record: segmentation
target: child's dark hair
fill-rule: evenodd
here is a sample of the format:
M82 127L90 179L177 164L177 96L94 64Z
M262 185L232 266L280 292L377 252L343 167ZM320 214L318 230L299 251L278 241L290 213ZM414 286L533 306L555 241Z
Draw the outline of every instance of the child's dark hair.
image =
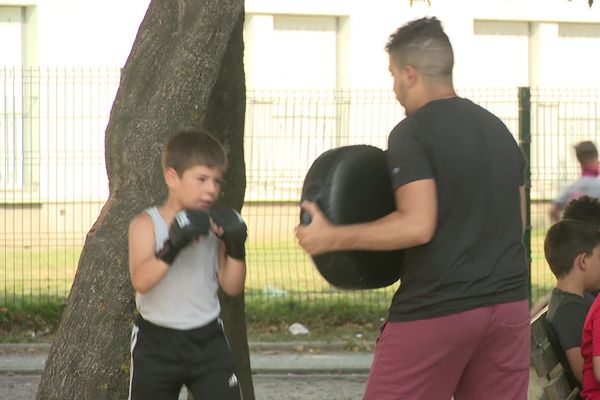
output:
M180 177L187 169L200 165L212 168L219 167L225 169L227 166L227 158L224 150L221 144L207 131L200 129L187 129L178 131L168 138L163 150L162 163L164 168L173 168Z
M558 279L568 274L571 270L577 257L581 254L591 254L593 250L600 242L600 232L596 226L585 222L569 219L564 219L557 222L550 227L546 235L544 243L544 253L551 270Z
M589 223L600 229L600 201L596 198L588 196L584 196L570 201L566 206L564 210L563 217L565 219L571 219Z
M596 147L594 143L590 141L583 141L575 145L575 150L576 156L580 164L585 164L591 161L598 159L598 152Z

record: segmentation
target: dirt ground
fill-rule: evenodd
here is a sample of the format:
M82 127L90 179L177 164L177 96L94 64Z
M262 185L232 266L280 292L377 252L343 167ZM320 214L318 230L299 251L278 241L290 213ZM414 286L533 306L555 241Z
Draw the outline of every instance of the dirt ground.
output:
M367 375L295 375L273 374L258 374L253 377L256 400L279 400L283 399L290 400L360 400L367 380ZM0 375L0 399L7 400L34 400L40 379L39 375Z

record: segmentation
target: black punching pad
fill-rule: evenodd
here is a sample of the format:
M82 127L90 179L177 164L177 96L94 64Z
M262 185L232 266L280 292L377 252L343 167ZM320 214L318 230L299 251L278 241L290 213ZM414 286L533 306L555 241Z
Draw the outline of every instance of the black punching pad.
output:
M395 210L395 202L386 162L385 154L381 149L366 145L354 145L337 148L327 151L318 157L307 172L302 189L302 200L310 200L316 202L322 211L333 224L339 225L366 222L378 219ZM403 251L348 251L327 253L312 257L321 275L333 286L344 289L373 289L389 286L398 280ZM310 224L310 215L302 209L300 217L302 224Z

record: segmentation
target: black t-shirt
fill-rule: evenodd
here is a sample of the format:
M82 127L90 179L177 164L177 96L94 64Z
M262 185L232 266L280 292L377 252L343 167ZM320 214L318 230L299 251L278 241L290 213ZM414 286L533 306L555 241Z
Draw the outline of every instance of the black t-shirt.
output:
M565 292L557 288L553 288L549 302L546 320L550 325L563 352L573 347L580 347L582 342L582 335L584 323L588 312L593 300L593 296L583 297L573 293Z
M548 306L548 310L544 322L545 329L549 340L572 385L582 387L575 377L566 356L565 351L574 347L581 347L583 328L587 314L594 300L594 295L587 293L584 297L579 295L554 288L551 294Z
M485 306L526 299L528 277L525 251L522 241L522 228L519 187L523 184L524 158L513 137L501 120L483 108L466 99L455 97L430 102L407 117L394 128L389 136L387 156L394 189L416 180L434 179L436 183L438 208L436 233L429 243L407 249L401 267L401 284L394 296L389 311L390 321L407 321L441 316Z

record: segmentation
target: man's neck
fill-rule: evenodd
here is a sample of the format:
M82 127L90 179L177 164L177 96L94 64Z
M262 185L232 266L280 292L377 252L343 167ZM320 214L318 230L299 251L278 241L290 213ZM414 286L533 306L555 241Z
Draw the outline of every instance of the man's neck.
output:
M457 96L455 91L452 85L447 84L443 83L437 83L433 84L425 85L422 94L420 97L419 105L416 109L420 108L425 105L432 101L447 99L452 98Z
M429 101L440 100L455 97L457 96L455 91L452 85L444 84L437 84L429 87L428 93Z

